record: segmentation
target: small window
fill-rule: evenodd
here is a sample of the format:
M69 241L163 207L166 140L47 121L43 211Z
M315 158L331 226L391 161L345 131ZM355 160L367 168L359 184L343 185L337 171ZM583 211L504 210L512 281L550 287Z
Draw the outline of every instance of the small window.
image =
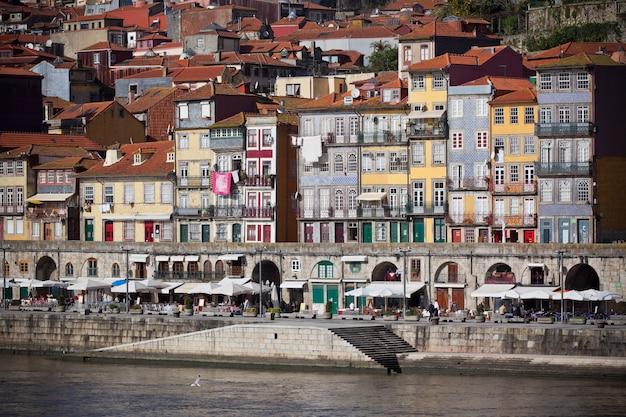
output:
M65 267L65 275L69 277L70 277L74 275L74 268L72 263L67 263Z
M301 261L296 259L292 259L294 260L291 260L291 271L293 272L297 272L301 271Z
M25 274L23 273L28 273L28 261L24 260L21 260L20 263L20 273Z

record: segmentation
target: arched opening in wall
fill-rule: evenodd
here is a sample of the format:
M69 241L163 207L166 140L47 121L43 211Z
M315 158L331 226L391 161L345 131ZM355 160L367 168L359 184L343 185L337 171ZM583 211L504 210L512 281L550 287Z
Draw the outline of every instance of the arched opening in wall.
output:
M48 279L58 280L59 278L56 264L52 258L48 256L44 256L37 261L36 269L36 273L35 277L39 280L50 280Z
M512 272L512 268L507 264L503 263L496 263L490 267L487 271L485 275L485 284L516 284L516 277L514 272Z
M261 275L264 287L266 285L268 286L272 284L276 285L280 285L281 279L279 271L277 266L272 261L266 260L262 260L262 268L260 272L259 264L255 265L251 277L251 281L255 283L259 283L259 276Z
M581 264L574 265L567 273L563 272L565 275L565 290L574 290L599 289L599 276L593 268L587 264Z
M396 265L390 262L383 262L379 264L373 269L371 279L372 282L381 282L379 281L387 282L400 281L402 277L398 274L401 272Z
M466 280L463 274L459 274L459 265L454 262L446 262L438 268L435 274L435 288L436 292L435 297L440 309L444 310L447 309L454 311L465 308L465 290Z

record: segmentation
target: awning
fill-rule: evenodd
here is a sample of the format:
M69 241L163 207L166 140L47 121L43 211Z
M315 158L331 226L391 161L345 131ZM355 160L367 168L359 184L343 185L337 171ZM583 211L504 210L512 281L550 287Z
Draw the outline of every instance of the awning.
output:
M445 112L445 110L431 110L429 111L412 111L407 115L408 119L438 119L442 118L442 117Z
M147 220L162 221L166 221L171 220L172 216L172 213L138 213L133 216L137 220Z
M528 263L528 267L531 268L539 268L543 269L545 268L545 264L541 263Z
M184 262L185 257L181 255L174 255L176 256L171 256L170 259L171 262Z
M375 297L400 298L403 296L405 291L404 284L400 282L388 283L374 282L363 288L364 295ZM422 282L406 284L406 293L407 297L423 288L426 284Z
M149 256L148 254L131 254L129 257L129 262L133 262L146 263Z
M362 262L367 262L367 256L361 255L345 255L347 256L342 256L341 261L344 262L359 262L364 263Z
M473 297L500 297L507 291L513 288L515 286L512 284L485 284L470 294Z
M27 199L27 201L36 204L40 204L44 202L57 202L64 201L71 197L74 193L38 193Z
M179 294L187 294L191 291L196 287L202 284L203 283L197 282L193 283L184 283L176 288L174 289L174 293Z
M244 256L243 254L223 254L218 257L218 260L225 261L235 261Z
M199 258L199 256L197 255L189 255L185 256L185 261L188 262L198 262Z
M467 284L463 283L451 283L444 282L440 283L435 283L434 286L436 288L465 288Z
M355 199L358 201L379 201L386 197L386 193L384 192L365 192L360 195Z
M170 257L166 255L157 255L155 258L155 262L169 262Z
M180 282L167 282L168 286L159 290L163 294L169 294L170 291L174 290L184 284Z
M306 280L293 280L289 281L284 281L284 282L280 284L280 288L283 289L302 289L303 287L307 282Z

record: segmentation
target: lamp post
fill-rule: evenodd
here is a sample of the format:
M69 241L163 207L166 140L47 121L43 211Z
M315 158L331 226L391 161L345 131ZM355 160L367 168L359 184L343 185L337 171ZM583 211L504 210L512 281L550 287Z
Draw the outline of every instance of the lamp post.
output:
M260 287L259 294L259 314L263 316L263 308L262 301L263 289L262 268L263 256L264 246L259 249L260 256L259 269L259 283Z
M125 274L126 296L125 301L126 307L126 311L128 314L130 305L129 300L129 253L131 249L127 248L120 248L126 253L125 268Z
M2 249L3 253L2 272L3 270L3 287L2 300L4 309L8 308L6 301L6 252L7 248L3 247Z
M559 284L561 288L561 301L560 305L561 323L563 324L565 323L564 316L564 293L563 270L563 255L566 251L562 249L556 251L559 257L559 263L558 261L559 267Z
M407 292L406 288L407 274L407 264L406 259L407 253L411 251L411 248L400 248L398 249L403 255L403 264L404 262L403 269L403 318L407 317L406 316L406 304Z

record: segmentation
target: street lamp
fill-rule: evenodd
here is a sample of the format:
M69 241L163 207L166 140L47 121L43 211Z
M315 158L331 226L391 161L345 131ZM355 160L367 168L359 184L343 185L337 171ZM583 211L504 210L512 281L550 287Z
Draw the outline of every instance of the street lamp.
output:
M558 266L559 264L559 284L561 288L561 301L560 305L561 323L565 323L564 318L564 294L565 288L564 290L563 273L563 254L567 251L560 248L557 252L559 259Z
M263 313L262 297L263 293L263 284L262 273L263 251L267 248L263 247L262 246L259 250L260 255L259 270L259 283L260 287L259 296L259 314L262 315Z
M4 305L4 309L8 309L8 305L6 302L6 254L6 250L11 248L4 247L2 248L3 254L2 270L3 272L3 286L2 301Z
M122 247L121 250L125 252L126 254L125 276L126 294L125 302L126 306L126 312L129 312L129 306L130 308L129 301L129 253L131 249Z
M400 248L398 249L403 255L403 263L404 261L403 270L403 318L407 317L406 316L406 304L407 292L406 288L407 274L407 264L406 259L407 253L411 251L411 248Z

